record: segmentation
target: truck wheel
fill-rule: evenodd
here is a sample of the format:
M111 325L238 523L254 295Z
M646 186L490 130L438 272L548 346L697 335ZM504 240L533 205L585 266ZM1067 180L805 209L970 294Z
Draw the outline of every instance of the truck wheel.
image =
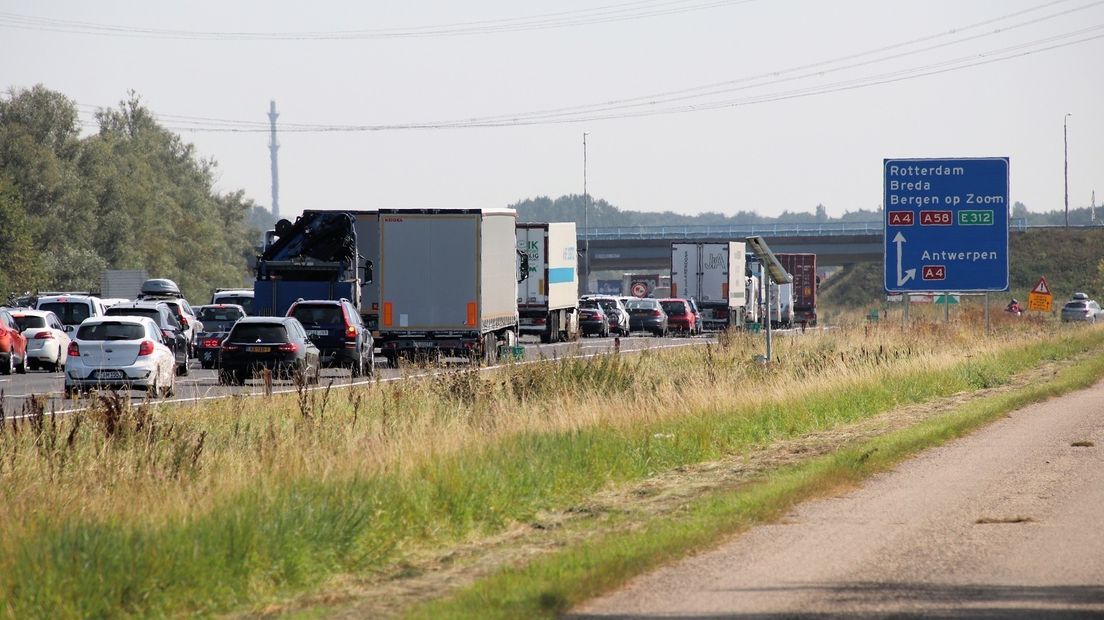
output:
M484 334L483 341L483 358L485 365L490 366L494 365L497 360L497 336L493 333Z
M384 355L389 368L396 369L400 368L400 364L399 355L396 353L385 353Z

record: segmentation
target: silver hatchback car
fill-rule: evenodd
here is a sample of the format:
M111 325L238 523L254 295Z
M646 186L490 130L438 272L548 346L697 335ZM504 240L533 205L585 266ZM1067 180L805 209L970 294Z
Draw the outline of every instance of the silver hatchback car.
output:
M1066 322L1081 321L1090 323L1094 323L1100 320L1104 320L1104 309L1095 301L1090 299L1083 293L1075 293L1072 299L1065 304L1061 311L1061 321Z

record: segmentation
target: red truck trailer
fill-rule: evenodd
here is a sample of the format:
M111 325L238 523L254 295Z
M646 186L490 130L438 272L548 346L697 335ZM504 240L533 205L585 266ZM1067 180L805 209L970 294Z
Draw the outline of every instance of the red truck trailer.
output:
M793 277L793 319L795 324L813 326L817 325L817 280L816 255L811 253L778 253L777 257L783 266Z

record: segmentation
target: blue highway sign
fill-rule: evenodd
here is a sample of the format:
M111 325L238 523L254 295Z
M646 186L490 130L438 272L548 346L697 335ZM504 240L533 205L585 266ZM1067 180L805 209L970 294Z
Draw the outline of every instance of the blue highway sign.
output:
M1008 290L1009 280L1008 234L1009 210L1009 158L958 158L954 159L885 159L884 164L884 208L885 222L884 287L887 292L975 292Z

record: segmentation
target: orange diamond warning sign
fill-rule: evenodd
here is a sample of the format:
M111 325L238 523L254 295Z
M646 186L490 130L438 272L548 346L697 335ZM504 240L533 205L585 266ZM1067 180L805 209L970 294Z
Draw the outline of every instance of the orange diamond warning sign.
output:
M1053 312L1053 296L1044 277L1039 277L1041 278L1029 294L1028 299L1028 310L1046 312Z

